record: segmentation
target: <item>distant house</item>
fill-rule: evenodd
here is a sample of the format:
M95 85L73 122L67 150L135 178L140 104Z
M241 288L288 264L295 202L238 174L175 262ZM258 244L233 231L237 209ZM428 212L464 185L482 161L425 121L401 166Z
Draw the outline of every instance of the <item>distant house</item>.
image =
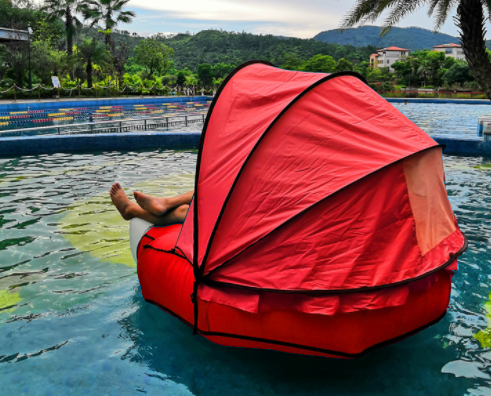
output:
M21 41L28 41L29 35L28 31L22 30L12 29L8 28L0 27L0 43L6 42Z
M408 56L410 51L411 50L392 46L390 47L378 50L376 58L377 62L377 68L388 68L392 72L395 70L391 66L396 62L401 61L405 61L407 56ZM370 58L372 61L372 57L376 54L372 54Z
M452 43L448 44L445 44L432 47L434 51L443 52L445 52L446 56L451 57L455 59L458 59L465 60L465 56L462 49L461 45Z
M370 67L376 69L377 67L378 62L377 57L378 59L378 53L375 53L370 56Z

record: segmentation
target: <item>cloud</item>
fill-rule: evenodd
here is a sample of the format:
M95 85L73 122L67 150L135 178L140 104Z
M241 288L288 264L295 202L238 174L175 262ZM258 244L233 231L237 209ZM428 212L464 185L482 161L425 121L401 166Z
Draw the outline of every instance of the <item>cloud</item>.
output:
M354 0L345 1L337 0L228 0L197 0L177 1L145 0L131 0L127 9L135 9L138 15L132 28L138 31L142 30L155 32L162 31L197 32L204 29L219 28L226 30L240 31L244 30L253 33L271 34L306 38L310 38L321 31L338 28L345 13L354 5ZM419 26L431 29L434 22L427 16L425 7L402 21L400 26ZM457 31L450 16L448 23L443 26L442 32L456 35ZM376 24L383 24L383 17Z

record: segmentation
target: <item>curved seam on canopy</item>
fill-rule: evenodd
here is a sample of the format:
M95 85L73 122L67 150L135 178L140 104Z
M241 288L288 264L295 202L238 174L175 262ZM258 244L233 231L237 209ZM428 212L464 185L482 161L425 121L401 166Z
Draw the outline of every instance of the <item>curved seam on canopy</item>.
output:
M260 292L266 292L284 294L296 294L320 296L326 295L356 293L367 292L382 290L407 284L423 279L440 271L449 266L468 249L468 241L464 234L464 243L457 253L453 254L445 263L436 268L416 277L393 283L382 285L352 289L341 289L319 290L287 290L264 288L260 288L249 286L245 286L232 283L217 281L204 277L202 283L210 286L227 287L235 289Z
M143 246L143 249L148 249L153 250L159 252L168 254L173 255L186 260L186 261L192 265L192 263L184 256L177 253L176 249L167 250L154 247L148 244Z
M440 316L428 323L420 327L402 335L396 337L392 339L375 344L359 353L352 354L352 353L336 351L332 350L319 348L298 344L274 340L253 337L234 334L208 331L205 331L198 329L198 333L204 336L211 336L233 338L256 342L267 343L315 352L317 352L351 358L359 358L374 350L394 343L416 334L421 331L426 329L437 323L446 316L446 309ZM146 298L145 301L153 305L175 317L192 329L194 327L183 318L164 306Z
M320 85L335 78L347 76L351 76L357 78L368 86L367 82L360 74L350 71L342 72L331 74L317 81L308 87L294 98L276 117L266 129L256 143L247 157L237 175L229 191L216 221L205 251L200 269L203 275L208 256L210 252L213 241L225 209L238 182L243 172L257 148L259 147L265 137L268 133L290 108L309 92ZM199 181L196 178L196 183Z
M183 249L178 248L177 244L182 233L184 227L184 223L188 215L192 205L194 198L194 193L193 196L187 210L185 218L180 230L174 246L174 250L179 249L188 261L191 262L191 261L182 250Z
M233 77L241 70L253 64L264 64L269 66L273 66L272 63L260 60L251 60L239 66L228 75L219 88L211 104L204 124L198 149L198 154L195 178L195 191L194 198L195 202L193 216L194 214L193 223L193 267L196 261L196 267L198 267L198 214L198 185L202 155L206 134L210 120L217 102L223 91Z
M196 171L195 178L195 187L194 200L195 200L193 216L193 261L192 263L195 280L191 297L194 307L194 327L193 334L197 334L198 312L198 300L197 298L198 288L202 272L199 267L198 246L199 237L198 210L199 184L198 184L203 150L206 134L211 117L216 104L224 89L233 77L241 70L253 64L264 64L270 66L274 66L269 62L258 60L252 60L239 66L230 73L219 88L212 102L204 124L199 145Z
M213 269L208 274L204 275L203 279L209 279L209 277L219 269L226 265L243 253L287 224L316 206L323 202L327 199L364 179L379 172L384 169L397 163L413 156L429 150L441 147L441 145L435 144L435 145L421 150L404 157L385 165L384 166L369 173L358 179L357 179L332 193L321 199L293 216L251 244L220 265Z

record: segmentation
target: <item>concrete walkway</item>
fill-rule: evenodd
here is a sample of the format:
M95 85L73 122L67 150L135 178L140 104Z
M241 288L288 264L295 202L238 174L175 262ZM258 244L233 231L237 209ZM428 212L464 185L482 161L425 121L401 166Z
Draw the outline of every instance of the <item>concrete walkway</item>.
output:
M491 105L491 100L487 99L467 99L433 98L383 98L392 103L403 103L407 100L407 103L416 103L429 104L427 103L436 104L459 104L482 105Z

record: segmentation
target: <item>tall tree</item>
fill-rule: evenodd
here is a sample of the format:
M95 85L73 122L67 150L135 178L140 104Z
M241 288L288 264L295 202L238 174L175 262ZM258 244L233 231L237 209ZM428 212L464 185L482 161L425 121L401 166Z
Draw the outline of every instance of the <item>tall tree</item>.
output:
M212 66L210 64L204 63L206 64L199 64L197 70L197 72L199 79L204 86L209 86L213 84L213 79L214 75Z
M84 39L77 47L77 56L80 64L85 65L85 68L87 80L87 84L88 88L92 88L92 73L94 68L94 64L103 64L111 61L111 56L106 46L94 38Z
M82 25L81 21L77 17L77 13L81 11L81 4L79 0L45 0L44 4L41 10L47 12L50 20L55 20L59 18L63 20L65 24L65 28L67 39L67 53L70 57L73 53L73 45L74 37L76 33L76 29Z
M329 73L333 72L336 66L336 62L331 56L327 55L322 55L318 54L308 60L303 66L303 71L316 72L320 72Z
M132 11L126 11L125 8L127 4L130 0L87 0L82 7L82 11L84 18L92 20L91 27L98 25L103 25L107 33L105 35L105 41L108 46L111 42L111 31L120 23L131 23L136 16L136 13Z
M385 22L385 28L381 34L385 34L403 18L424 5L428 5L428 14L435 17L435 29L438 30L445 22L452 11L456 8L457 14L455 18L456 23L459 28L462 47L467 61L474 77L477 82L485 92L487 97L491 99L491 63L486 52L485 38L486 34L485 21L491 18L491 0L357 0L357 4L346 16L342 24L342 29L365 23L374 22L380 15L389 10L389 14Z
M129 58L129 48L128 43L122 41L117 49L113 41L110 46L111 48L111 53L113 56L113 62L114 68L118 75L119 86L123 85L123 76L125 72L125 65Z
M163 72L169 69L171 64L170 58L174 55L173 49L168 47L157 40L149 38L141 40L138 45L134 49L135 55L134 59L136 63L146 68L148 72L147 78L151 78L154 72Z

